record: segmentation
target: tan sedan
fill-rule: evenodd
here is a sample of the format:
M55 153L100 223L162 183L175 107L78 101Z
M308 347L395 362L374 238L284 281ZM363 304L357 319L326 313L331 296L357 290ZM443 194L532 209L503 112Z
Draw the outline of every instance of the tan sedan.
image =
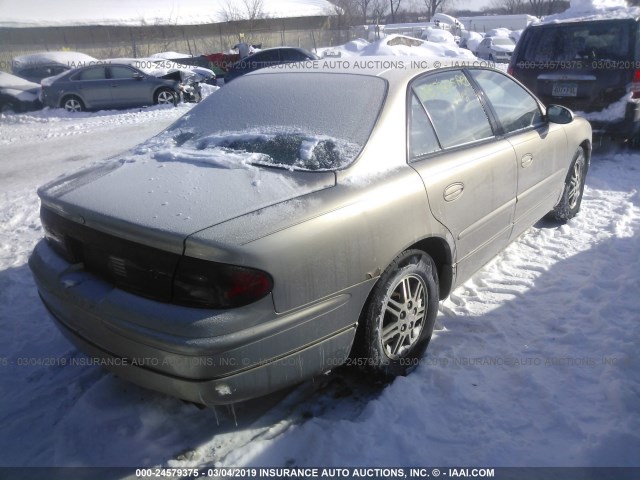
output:
M79 348L122 377L142 385L192 401L210 405L230 403L266 394L336 367L348 360L386 378L407 373L424 355L434 327L439 301L545 214L565 222L578 212L591 151L591 126L562 107L545 107L514 79L497 70L456 65L420 70L386 60L367 62L376 69L323 69L321 63L284 71L267 69L241 77L206 99L168 129L119 159L41 187L42 221L46 234L29 260L42 299L63 333Z

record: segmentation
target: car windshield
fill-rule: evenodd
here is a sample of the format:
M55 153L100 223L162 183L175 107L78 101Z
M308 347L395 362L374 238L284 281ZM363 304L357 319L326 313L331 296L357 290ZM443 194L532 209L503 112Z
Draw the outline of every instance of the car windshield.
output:
M316 72L274 73L242 77L217 91L170 127L164 135L169 135L174 143L172 158L218 164L235 162L311 171L334 170L346 167L354 161L366 143L383 104L386 93L386 81L378 77L348 74L333 74Z

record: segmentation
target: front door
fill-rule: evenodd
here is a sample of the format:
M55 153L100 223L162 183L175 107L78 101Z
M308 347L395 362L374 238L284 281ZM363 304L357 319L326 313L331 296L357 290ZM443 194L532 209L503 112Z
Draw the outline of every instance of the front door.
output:
M410 122L410 147L411 165L420 174L425 185L432 215L449 229L456 242L457 277L459 281L467 278L499 252L508 242L511 232L516 200L517 170L514 150L508 141L496 139L486 113L466 75L460 69L426 75L412 84Z

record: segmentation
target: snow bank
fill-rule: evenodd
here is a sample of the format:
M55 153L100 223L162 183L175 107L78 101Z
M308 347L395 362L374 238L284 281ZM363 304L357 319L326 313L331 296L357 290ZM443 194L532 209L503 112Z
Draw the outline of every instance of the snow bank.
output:
M321 57L348 57L360 55L361 51L370 44L366 39L358 38L340 46L317 48L317 54Z
M632 93L628 93L616 102L611 104L606 108L600 111L594 112L590 112L574 111L574 114L581 116L590 121L600 121L613 122L622 120L625 116L628 103L632 97Z
M463 39L465 39L466 47L468 49L472 52L476 52L478 45L483 41L484 35L477 32L472 31L468 31L464 30L463 33Z
M460 48L454 45L436 43L417 39L400 35L390 35L385 38L364 47L361 51L361 55L366 56L405 56L440 57L476 59L468 50Z
M345 57L370 56L410 56L476 59L467 49L458 47L450 33L442 30L436 30L445 34L437 37L441 39L447 38L448 42L438 43L434 41L424 40L397 34L391 34L377 41L370 43L362 39L355 40L341 46L318 49L318 55L328 57L336 56Z
M450 32L440 29L428 28L423 31L422 38L430 42L437 43L442 43L452 45L456 47L455 38Z

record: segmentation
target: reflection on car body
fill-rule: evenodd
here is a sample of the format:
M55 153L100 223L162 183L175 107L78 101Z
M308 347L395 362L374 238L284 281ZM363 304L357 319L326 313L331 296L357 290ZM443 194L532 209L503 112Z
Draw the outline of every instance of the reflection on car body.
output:
M426 71L406 69L261 71L244 76L211 95L165 131L118 160L40 188L45 239L37 245L29 261L42 299L63 333L83 351L98 359L136 359L135 364L107 366L124 378L153 389L206 405L224 404L259 396L301 381L351 359L383 378L405 373L422 357L431 337L440 300L546 213L564 222L578 213L591 149L590 125L562 107L546 109L525 88L505 74L492 69L452 67Z

